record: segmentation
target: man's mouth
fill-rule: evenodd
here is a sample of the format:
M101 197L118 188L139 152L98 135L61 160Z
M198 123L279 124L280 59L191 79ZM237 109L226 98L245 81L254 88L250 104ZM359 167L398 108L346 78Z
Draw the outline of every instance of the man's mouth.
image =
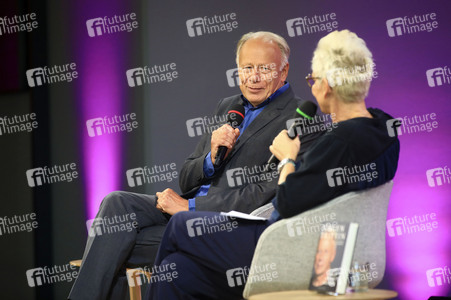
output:
M264 89L260 87L253 87L247 86L248 90L252 92L258 92L262 90Z

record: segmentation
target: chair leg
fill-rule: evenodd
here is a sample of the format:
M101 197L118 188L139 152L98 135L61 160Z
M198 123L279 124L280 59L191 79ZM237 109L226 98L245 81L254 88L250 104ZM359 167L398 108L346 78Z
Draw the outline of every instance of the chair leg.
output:
M130 300L142 300L141 289L141 285L144 283L139 279L138 283L135 279L141 275L142 273L147 278L147 282L150 282L151 273L147 272L140 268L136 268L138 269L128 269L126 270L127 274L127 278L129 286Z
M147 282L150 282L151 275L152 274L140 268L136 268L138 269L126 269L128 285L129 285L130 300L142 300L141 287L142 283L140 278L138 282L134 279L138 277L142 274L146 276L147 280ZM78 260L74 260L70 261L70 265L74 266L79 267L81 266L82 260L80 259Z

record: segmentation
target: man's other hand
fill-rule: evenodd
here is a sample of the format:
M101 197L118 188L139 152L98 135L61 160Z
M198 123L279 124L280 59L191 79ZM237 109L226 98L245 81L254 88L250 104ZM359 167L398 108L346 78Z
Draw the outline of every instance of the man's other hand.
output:
M173 215L178 212L183 211L188 211L189 207L188 200L185 199L179 196L176 192L169 188L168 188L161 192L156 193L157 198L157 203L156 207L161 211L168 214Z

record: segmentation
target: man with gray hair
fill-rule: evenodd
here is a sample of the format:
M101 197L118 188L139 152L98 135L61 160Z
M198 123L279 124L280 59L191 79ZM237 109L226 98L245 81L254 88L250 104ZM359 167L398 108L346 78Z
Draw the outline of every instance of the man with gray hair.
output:
M79 275L69 296L70 299L123 299L127 289L124 271L126 267L137 267L152 266L163 234L170 217L180 211L213 211L217 212L235 210L248 213L266 204L274 197L277 184L277 178L268 177L264 166L271 155L269 147L274 137L282 130L297 108L299 101L286 79L288 75L290 48L282 37L270 32L255 32L244 35L238 43L236 57L239 74L241 94L226 98L219 102L215 115L224 116L232 105L244 105L245 113L243 123L236 129L227 124L214 131L203 135L195 150L185 161L180 174L180 188L184 194L180 196L170 188L154 195L147 195L125 192L114 192L106 196L101 205L96 219L131 214L136 214L136 230L91 236L88 239ZM262 174L253 174L254 178L265 178L250 182L245 178L238 184L230 185L228 173L249 170L258 168ZM219 166L215 164L218 148L224 145L227 149L224 160ZM307 149L317 134L302 135L303 149ZM274 174L274 168L270 172Z

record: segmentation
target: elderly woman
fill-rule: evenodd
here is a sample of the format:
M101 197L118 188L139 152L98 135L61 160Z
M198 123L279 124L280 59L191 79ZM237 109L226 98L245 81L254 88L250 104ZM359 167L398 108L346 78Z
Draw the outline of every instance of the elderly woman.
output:
M322 112L330 114L337 126L318 139L307 152L302 155L298 163L294 162L301 147L299 139L291 140L287 135L286 131L282 131L274 140L270 150L280 160L279 169L280 174L277 196L273 201L275 211L269 221L253 221L238 219L227 219L215 213L205 212L184 212L176 214L169 222L158 253L149 291L147 299L241 299L244 286L243 281L229 271L239 268L249 270L254 250L260 235L270 225L280 219L290 217L315 207L347 192L378 186L392 179L396 172L399 154L399 142L397 137L389 137L386 123L393 118L379 109L366 108L365 101L370 85L373 67L372 55L364 41L355 34L347 30L332 32L320 40L314 53L312 63L312 74L306 78ZM171 280L165 280L164 272L171 272ZM375 175L369 178L367 173Z

